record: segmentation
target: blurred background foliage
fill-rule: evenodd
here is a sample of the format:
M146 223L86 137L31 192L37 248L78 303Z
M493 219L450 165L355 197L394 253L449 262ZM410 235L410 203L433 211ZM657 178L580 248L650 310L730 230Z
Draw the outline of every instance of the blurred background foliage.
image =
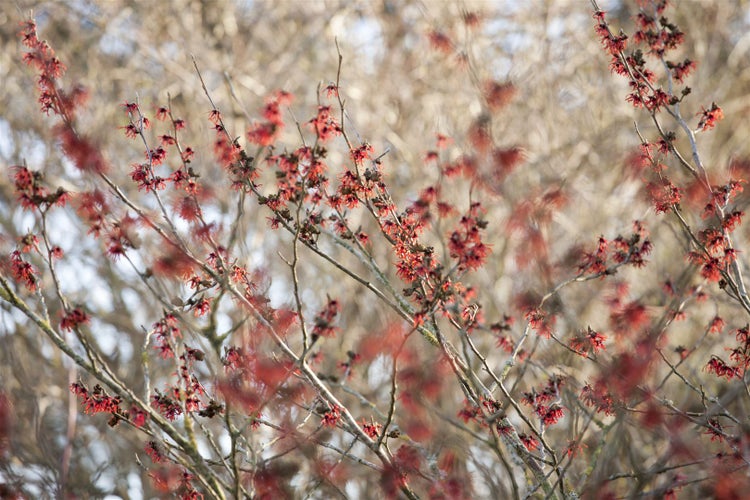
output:
M465 210L470 196L485 205L493 253L485 269L466 280L477 287L485 318L491 321L507 313L522 322L516 304L523 295L541 295L574 272L581 247L594 247L598 236L630 235L633 219L645 220L656 248L646 271L629 269L615 280L631 284L631 294L657 307L664 304L658 284L683 274L686 242L668 217L654 215L630 161L639 144L634 121L647 139L656 136L649 119L625 103L626 81L610 74L607 59L594 35L590 4L579 0L479 1L326 1L178 0L158 2L123 0L13 1L0 10L0 163L8 167L24 163L74 192L90 189L91 182L62 157L50 132L51 120L38 112L33 72L22 64L18 24L30 14L68 69L64 83L84 85L92 94L78 127L105 149L114 180L130 190L129 169L144 153L118 129L128 123L121 104L137 99L148 114L171 99L172 110L189 124L182 140L198 152L195 162L204 182L218 193L226 188L212 154L214 135L207 117L210 108L192 64L194 58L231 133L239 137L258 116L266 96L281 88L297 97L284 118L304 122L313 117L324 87L337 78L337 41L343 57L340 92L347 106L347 128L354 139L370 142L382 158L391 194L402 207L416 198L422 188L438 180L439 170L424 158L440 132L454 141L442 154L448 162L473 151L469 131L479 122L489 120L495 145L523 148L525 159L511 174L493 184L491 161L478 166L490 181L472 188L464 179L442 184L448 197ZM34 328L15 313L0 312L0 391L10 399L12 419L0 464L0 482L21 480L28 493L52 494L60 484L60 457L65 445L70 369ZM729 176L750 177L750 14L747 1L719 2L684 0L675 2L673 21L688 35L681 51L699 62L697 71L687 82L694 89L682 109L687 118L716 101L727 116L714 132L698 134L705 164L717 182ZM97 336L118 373L142 386L137 361L144 333L162 315L155 301L142 300L142 284L120 264L101 258L101 250L70 213L54 218L60 243L70 258L63 275L68 292L97 315ZM75 496L154 494L144 471L133 462L144 444L124 430L112 432L102 419L83 418L77 428L67 488ZM388 324L365 290L306 255L310 264L302 269L303 298L311 311L317 311L328 295L343 299L341 331L331 360L354 348L363 334ZM266 212L248 203L242 229L242 253L251 268L261 270L275 305L290 304L288 270L279 257L290 238L267 229ZM565 289L558 302L560 335L586 327L607 330L603 298L612 292L614 280ZM34 223L16 204L9 168L0 177L0 219L4 254ZM669 344L687 344L718 309L731 316L732 307L719 298L677 328L682 336ZM488 111L481 92L484 81L512 82L518 93L499 114ZM601 1L614 23L629 27L634 10L631 2ZM551 369L573 363L568 352L540 347L537 361ZM228 197L210 200L216 222L234 209ZM348 160L345 147L331 150L328 162L335 168ZM437 32L453 42L442 50L429 40ZM299 144L295 127L287 127L282 143ZM559 188L561 195L553 208L542 198ZM463 21L467 13L477 13L480 23L473 29ZM520 231L510 221L526 206ZM447 401L444 410L455 415L456 401ZM536 245L528 232L534 230L545 244ZM390 255L383 250L377 256L385 263ZM491 347L490 336L477 341ZM444 236L439 227L432 241Z

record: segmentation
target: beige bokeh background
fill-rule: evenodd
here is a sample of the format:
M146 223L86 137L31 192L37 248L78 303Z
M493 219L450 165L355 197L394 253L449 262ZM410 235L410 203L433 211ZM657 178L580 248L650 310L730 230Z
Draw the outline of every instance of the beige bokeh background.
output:
M170 99L174 112L189 123L182 140L199 152L195 161L204 182L219 193L226 188L211 153L213 135L208 118L210 108L192 64L194 57L232 135L242 136L270 92L282 88L297 96L285 118L305 122L315 114L319 90L337 78L337 43L342 54L341 85L350 137L370 142L383 163L391 193L402 208L439 177L436 167L424 163L424 152L435 148L435 133L449 135L454 142L443 154L447 161L472 152L467 130L485 112L480 83L487 80L510 81L518 88L512 103L491 118L493 138L498 147L522 146L527 159L501 184L475 188L470 195L485 205L493 254L484 270L465 279L478 288L484 315L491 323L506 313L516 317L515 336L522 330L522 317L515 305L520 295L544 293L575 272L575 258L581 246L591 249L599 236L629 235L633 219L647 221L655 249L646 270L626 270L614 279L568 287L557 300L559 338L590 326L607 333L606 301L615 281L629 281L632 298L640 298L658 313L665 303L660 284L683 274L686 243L673 219L654 214L627 162L639 143L634 122L648 139L656 136L647 116L625 104L626 81L609 73L607 59L594 35L590 4L576 0L476 2L412 1L209 1L136 2L116 0L83 2L17 0L0 11L0 162L8 167L25 162L74 192L90 189L94 181L78 174L61 156L48 129L54 121L38 113L32 72L20 62L19 22L32 11L41 32L69 68L64 83L79 82L91 91L90 103L79 118L79 128L103 146L115 180L127 187L129 167L144 153L118 129L127 123L121 103L138 99L147 114ZM726 115L715 131L697 134L702 159L717 182L731 175L729 164L750 158L750 39L748 2L676 1L674 20L687 35L680 53L700 61L682 112L695 127L699 110L715 100ZM54 492L65 433L68 371L64 362L23 318L5 309L0 312L0 389L13 401L13 431L0 475L27 477L32 491ZM117 372L141 385L139 370L131 368L141 348L143 333L160 315L160 307L145 299L138 280L102 257L99 246L87 237L72 213L55 220L63 232L58 240L72 260L64 275L69 295L96 313L104 350ZM81 495L109 492L125 497L140 488L150 491L146 473L132 463L133 453L141 453L142 443L127 432L112 432L102 419L84 417L77 431L68 489ZM343 299L342 334L327 344L329 370L373 330L384 329L391 321L365 290L305 252L301 272L302 294L311 317L328 295ZM291 304L289 272L277 253L287 254L288 236L268 231L265 212L249 202L240 230L245 237L237 251L252 269L261 269L275 305ZM547 222L541 212L525 221L550 243L544 260L520 233L508 230L508 219L526 202L544 210L538 201L548 190L562 188L566 202ZM576 357L556 346L542 343L536 356L537 364L518 385L519 392L544 381L545 373L562 372L583 383L590 372ZM702 334L706 319L718 312L730 319L740 314L709 284L711 300L674 327L668 346L688 345ZM0 244L10 249L14 239L34 228L32 219L16 208L9 169L0 178ZM470 184L461 179L442 185L447 197L466 209ZM615 2L601 2L614 23L629 28L632 12ZM215 220L225 222L235 208L228 196L220 196L210 202ZM384 386L376 377L357 379L358 389L376 401ZM450 55L431 48L427 35L438 30L454 42ZM504 360L489 334L476 339L498 365ZM348 161L341 143L331 147L329 162L335 171ZM453 418L462 395L455 393L435 409ZM465 12L478 12L482 23L472 30L461 21ZM296 148L297 132L289 126L281 142ZM375 256L383 265L392 258L386 247L374 249ZM735 243L742 252L747 246L747 231L742 227ZM634 453L647 455L660 441L655 438ZM690 368L699 376L710 349ZM444 227L425 237L434 243L446 234ZM712 339L714 352L722 352L723 339ZM518 258L532 253L531 263L521 267ZM356 268L359 264L341 254L341 261ZM227 310L226 317L235 322L240 313ZM687 397L677 384L674 399ZM703 222L692 213L688 222L699 225ZM157 243L144 237L144 250ZM666 129L677 126L664 116Z

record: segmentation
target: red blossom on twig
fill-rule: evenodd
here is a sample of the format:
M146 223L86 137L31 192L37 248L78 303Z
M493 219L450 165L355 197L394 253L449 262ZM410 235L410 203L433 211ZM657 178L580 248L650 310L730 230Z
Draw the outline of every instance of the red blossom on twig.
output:
M704 131L709 130L715 126L717 122L724 118L724 114L722 109L714 102L709 109L703 108L702 112L698 114L701 117L698 124L698 130Z

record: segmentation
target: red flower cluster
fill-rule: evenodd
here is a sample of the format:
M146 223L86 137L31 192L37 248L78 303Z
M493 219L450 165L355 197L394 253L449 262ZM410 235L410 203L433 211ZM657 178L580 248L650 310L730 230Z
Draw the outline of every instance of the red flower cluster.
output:
M355 164L362 165L365 160L372 157L371 156L374 150L372 146L369 143L365 142L359 146L355 148L350 151L350 155Z
M538 449L540 444L538 440L535 436L523 433L518 435L519 438L528 451L534 451Z
M556 424L564 415L564 408L557 403L550 403L560 399L560 389L564 382L561 377L555 376L549 380L540 393L533 389L529 392L525 392L521 402L534 408L535 413L545 426Z
M90 319L87 313L80 308L76 307L64 315L60 323L60 327L64 330L73 330L79 327L80 325L89 323Z
M713 373L719 377L723 377L729 380L733 378L741 378L742 374L739 368L728 364L717 356L712 356L705 368L706 372Z
M605 384L600 381L593 386L586 384L581 391L580 398L587 406L596 408L597 413L602 413L606 415L615 415L615 402L611 394L607 389Z
M180 406L179 402L165 394L159 393L161 392L155 389L155 393L151 396L151 406L164 415L168 420L173 421L180 415L183 413L182 407Z
M152 332L156 341L156 346L162 358L165 359L174 357L173 343L182 336L178 325L178 320L173 314L169 313L153 325Z
M100 234L107 226L106 215L111 214L110 206L107 200L105 193L97 189L89 192L84 192L77 195L75 202L78 214L89 226L89 233L98 238Z
M633 233L627 238L620 235L610 242L602 236L599 237L596 250L592 252L584 252L578 269L581 274L598 274L602 276L613 274L620 265L628 264L638 267L644 266L646 262L645 257L652 251L652 245L645 227L640 221L633 221Z
M585 355L593 351L594 355L605 348L604 343L607 340L605 336L595 331L590 327L588 327L586 332L583 332L576 336L570 339L569 344L572 349L584 355Z
M266 122L257 123L250 128L247 133L250 142L262 146L268 146L273 143L284 128L284 122L281 113L281 106L288 105L293 101L292 95L284 91L277 91L274 95L268 98L263 111L263 116Z
M159 463L165 460L164 452L161 446L158 442L152 440L147 442L145 449L146 453L152 461L154 463Z
M340 306L339 301L330 298L325 306L314 318L314 325L312 333L314 337L333 337L339 329L333 324L339 312Z
M323 415L322 420L323 425L327 427L334 427L338 424L341 419L341 407L334 405L330 410Z
M698 238L704 249L689 252L687 257L690 262L701 267L701 276L710 281L717 282L722 278L722 274L726 272L730 265L736 260L737 254L736 250L728 245L729 240L726 235L729 231L725 229L708 228L699 232ZM741 216L742 212L736 212L733 214L728 214L728 223L727 227L735 228Z
M326 142L333 138L341 133L341 127L333 117L331 114L331 110L330 106L319 106L317 116L308 122L315 132L319 141Z
M718 356L713 355L706 365L705 370L710 373L714 373L718 377L723 377L729 379L738 378L742 378L750 365L750 326L747 325L743 327L735 330L735 338L738 343L735 347L731 348L729 357L731 364L726 362Z
M70 200L70 194L62 188L58 188L55 192L50 192L43 182L44 178L43 173L32 171L24 166L14 166L14 187L21 205L25 209L37 208L45 210L54 205L59 206L63 206Z
M486 81L483 86L483 93L489 109L493 112L497 112L506 106L516 94L517 90L513 84L509 82L505 82L503 83L491 80L492 81Z
M704 131L708 130L715 127L716 123L721 120L724 116L723 111L714 101L709 109L703 109L701 113L699 113L700 119L698 125L698 129Z
M658 181L648 183L646 188L652 200L657 214L668 212L677 207L681 201L682 195L681 190L665 177Z
M613 331L619 335L623 335L637 331L649 323L649 315L645 305L637 300L635 300L622 304L619 299L614 299L611 303L612 312L610 314L610 321Z
M24 23L21 33L22 44L31 50L23 54L23 60L26 64L34 66L39 72L37 83L40 94L39 101L42 111L46 114L50 113L64 115L71 111L69 104L69 96L67 100L57 89L56 80L64 75L66 67L55 55L54 51L46 41L41 41L37 35L35 21L29 20Z
M70 385L70 391L79 397L84 408L84 412L88 414L106 413L110 413L114 415L120 415L122 412L119 406L122 400L119 396L109 396L99 384L95 385L93 391L89 391L82 383L77 382Z
M378 423L369 423L365 421L361 423L362 429L371 439L376 439L379 437L382 427L382 425Z
M628 36L622 32L616 36L612 34L604 12L596 10L594 17L596 24L595 30L605 50L611 57L610 67L613 72L628 78L631 90L626 99L637 108L644 107L653 113L659 112L662 108L677 103L679 99L654 84L656 78L654 72L647 67L645 58L641 49L635 49L626 55ZM632 38L633 46L645 45L649 56L660 59L683 43L685 35L661 14L665 7L665 3L658 3L650 14L643 8L636 17L637 29ZM681 83L695 67L695 63L688 58L681 62L665 61L671 72L671 76Z
M686 58L681 62L677 62L667 61L667 67L672 71L672 75L679 83L683 83L683 80L695 70L697 66L696 62Z
M449 240L448 246L450 253L450 257L456 260L459 271L470 270L475 270L483 266L490 251L490 247L481 240L481 231L486 228L487 223L483 218L484 212L479 202L473 202L468 213L461 218L459 222L459 227L451 233Z
M750 326L746 325L746 326L736 330L736 340L740 343L730 351L730 358L743 373L750 367Z
M11 273L16 281L24 283L26 287L29 291L36 291L38 282L36 277L37 271L33 266L22 258L19 251L16 250L11 253Z
M435 30L433 30L428 33L428 39L431 46L436 50L445 54L449 54L453 52L453 43L451 39L445 33Z
M539 308L535 308L526 312L525 317L531 328L544 338L550 338L553 332L555 321L555 316Z

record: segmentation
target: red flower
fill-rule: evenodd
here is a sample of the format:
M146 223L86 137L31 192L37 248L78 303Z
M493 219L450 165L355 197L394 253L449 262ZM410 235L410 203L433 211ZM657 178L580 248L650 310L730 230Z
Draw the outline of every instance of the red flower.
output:
M134 139L137 137L138 133L139 132L137 127L132 123L131 123L126 126L121 128L125 130L125 134L127 138Z
M443 33L439 31L434 30L428 33L428 38L431 46L436 50L445 54L450 54L453 50L453 44L449 37Z
M514 85L508 82L501 83L496 81L486 81L483 85L483 93L488 106L492 112L496 112L505 107L515 95L517 91Z
M69 331L78 328L82 324L89 323L90 319L88 315L83 311L79 308L75 308L64 315L60 323L60 327L64 330L68 330Z
M276 138L281 128L276 124L268 122L264 123L256 124L247 132L248 138L252 143L262 146L268 146L272 144Z
M70 390L79 397L84 408L84 412L88 414L105 413L111 413L116 416L121 411L119 407L121 400L120 396L114 397L107 395L103 388L98 383L90 393L87 388L81 383L74 383L70 385Z
M701 276L709 281L714 282L718 282L721 278L721 274L724 268L719 259L714 257L706 259L702 267L700 272Z
M66 156L71 160L76 167L85 172L101 173L106 171L107 165L99 149L88 139L78 134L71 127L64 127L59 130L57 136L60 142L61 147Z
M703 108L702 112L698 114L701 116L698 125L698 130L708 130L714 127L718 121L720 121L724 116L723 111L714 101L709 109Z
M582 452L584 448L587 448L587 445L576 441L570 441L566 447L563 452L566 455L570 458L573 458L577 456Z
M331 114L330 106L319 106L317 116L308 122L315 132L318 138L321 142L325 142L338 135L341 133L341 128Z
M195 154L195 152L191 147L187 147L181 154L181 160L186 163L190 163Z
M617 333L622 334L631 331L637 330L648 323L649 319L648 313L645 306L636 301L634 301L624 305L613 312L610 316L610 320L614 329Z
M473 29L480 26L482 20L480 14L476 12L471 11L463 12L463 21L466 26Z
M164 394L162 394L157 390L151 398L151 406L161 412L168 420L173 421L184 412L178 402Z
M614 401L610 393L606 389L603 383L599 382L593 387L588 384L583 387L580 397L584 404L591 407L596 407L596 411L599 413L603 413L608 416L614 415Z
M148 418L148 415L135 406L132 406L129 411L130 419L136 427L142 427L145 425Z
M193 312L196 317L205 316L210 310L210 301L204 297L194 304L193 308Z
M667 212L674 206L678 205L681 200L681 190L674 185L671 181L663 177L659 184L651 182L647 186L647 190L651 197L657 214Z
M733 211L732 213L726 214L722 224L723 229L729 232L733 231L741 224L741 220L744 215L744 211Z
M201 208L194 196L183 196L177 204L176 209L178 216L188 222L196 222L202 214Z
M361 165L366 159L370 158L374 150L372 146L365 142L358 147L350 151L350 155L352 159L356 164Z
M394 457L394 461L400 470L407 472L415 472L419 470L422 462L422 456L420 452L416 447L408 445L402 445L397 451Z
M460 418L466 423L475 419L480 416L481 412L480 408L466 401L465 407L460 410L457 415Z
M122 105L125 109L125 112L129 114L137 114L139 111L139 107L137 103L131 102L126 102Z
M709 325L709 332L714 333L720 333L726 324L724 320L719 316L715 316L711 321Z
M379 435L382 428L382 425L378 423L374 423L362 422L362 428L365 433L372 439L378 439Z
M227 371L233 370L237 370L241 369L244 363L244 357L241 349L237 347L231 347L226 350L225 356L222 361Z
M724 377L730 380L733 378L741 378L741 374L739 368L730 366L720 358L716 356L712 356L704 369L708 372L714 374L719 377Z
M674 63L670 61L667 61L667 66L671 69L673 77L679 82L682 83L687 76L694 71L697 66L696 62L686 58L683 62L679 63Z
M592 351L595 353L605 348L604 343L606 337L599 333L588 327L588 331L571 339L569 344L571 348L581 353L586 353Z
M564 415L564 409L558 405L554 404L548 407L542 405L537 408L536 412L540 419L541 419L545 426L549 426L557 423Z
M454 141L449 137L443 134L438 133L437 135L436 133L436 147L439 149L444 149L450 144Z
M213 109L209 114L209 121L215 125L219 125L222 120L222 118L221 114L219 110Z
M333 337L338 330L338 328L332 325L339 312L340 307L338 301L331 299L330 298L325 306L315 317L314 321L313 336Z
M507 175L511 173L516 166L524 160L524 151L518 147L513 147L505 149L495 149L492 153L492 157L494 161L495 169L493 173L496 179L496 181L501 182Z
M23 260L19 251L16 250L11 253L11 271L13 276L16 281L23 282L29 291L36 291L37 286L36 269L29 263Z
M553 331L555 321L555 317L548 314L540 308L536 308L528 311L525 315L526 320L528 321L531 328L537 332L541 336L545 338L550 338Z
M670 102L670 96L665 92L661 89L655 89L651 95L645 100L645 105L648 110L655 111L659 111L661 107L667 106Z
M335 404L330 410L323 415L322 422L325 426L330 427L335 427L341 419L341 408Z
M325 88L326 95L328 98L337 97L338 97L339 93L339 89L337 85L333 83L329 83Z
M529 451L533 451L539 448L539 442L534 436L525 434L519 434L518 438L519 437L521 441L527 449Z
M193 262L184 252L177 248L169 248L167 252L157 258L153 264L152 268L154 273L162 276L185 279L192 275L193 267Z
M606 51L613 56L618 56L620 52L624 51L627 45L627 36L623 34L617 37L612 35L605 20L605 13L601 11L596 11L593 16L597 23L595 29L596 33L600 38L600 40Z
M145 451L150 458L152 462L157 463L162 462L165 458L161 446L155 441L150 441L146 444Z
M158 108L155 115L156 119L162 121L166 120L169 116L169 109L163 106Z

